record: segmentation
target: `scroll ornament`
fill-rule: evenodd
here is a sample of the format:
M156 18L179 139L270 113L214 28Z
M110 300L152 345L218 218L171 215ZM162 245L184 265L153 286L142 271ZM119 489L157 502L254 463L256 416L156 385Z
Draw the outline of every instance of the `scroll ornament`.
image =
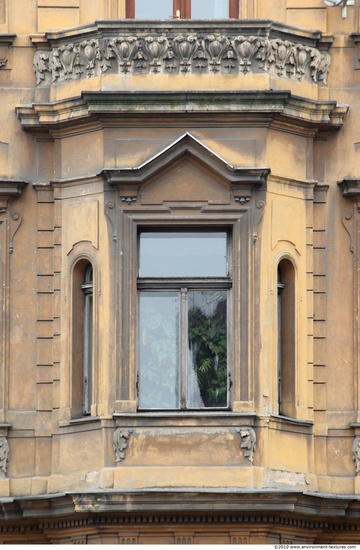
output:
M37 85L47 85L100 76L106 72L128 74L202 74L206 73L229 74L265 73L296 81L326 84L330 65L330 55L311 46L278 38L272 39L253 36L214 34L203 36L195 34L181 34L165 36L153 33L149 35L92 38L55 47L50 50L39 50L35 53L33 63Z

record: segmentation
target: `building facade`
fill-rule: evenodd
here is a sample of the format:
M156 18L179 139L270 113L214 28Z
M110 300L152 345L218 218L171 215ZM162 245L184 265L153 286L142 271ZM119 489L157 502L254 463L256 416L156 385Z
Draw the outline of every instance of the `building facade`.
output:
M137 0L0 0L0 472L0 541L4 543L226 543L230 544L355 543L360 541L360 377L359 348L360 266L360 2L330 8L321 0L176 0L153 2Z

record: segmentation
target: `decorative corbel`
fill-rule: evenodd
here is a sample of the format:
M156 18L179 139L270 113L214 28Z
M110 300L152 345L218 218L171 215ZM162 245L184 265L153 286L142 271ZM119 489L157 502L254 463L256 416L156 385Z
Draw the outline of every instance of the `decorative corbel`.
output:
M241 444L240 446L243 452L244 458L247 458L252 464L254 459L254 454L256 446L256 434L254 429L250 427L240 427L235 430L240 434L241 440Z
M125 452L128 446L128 441L133 431L132 429L117 428L113 435L113 447L116 457L116 463L120 463L121 461L125 459Z

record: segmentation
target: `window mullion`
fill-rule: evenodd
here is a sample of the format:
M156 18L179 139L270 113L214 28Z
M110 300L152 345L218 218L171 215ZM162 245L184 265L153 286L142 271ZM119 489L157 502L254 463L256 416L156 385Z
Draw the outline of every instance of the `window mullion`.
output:
M180 333L179 341L180 340L179 360L180 364L180 405L182 410L187 409L187 364L188 332L188 317L187 313L188 309L188 288L180 288L180 321L179 325Z

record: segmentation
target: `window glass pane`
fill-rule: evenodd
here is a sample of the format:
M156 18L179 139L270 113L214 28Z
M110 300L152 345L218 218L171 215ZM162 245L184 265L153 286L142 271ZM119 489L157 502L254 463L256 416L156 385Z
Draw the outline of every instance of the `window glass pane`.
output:
M229 0L191 0L191 18L196 19L226 18L229 18Z
M179 348L179 301L177 292L140 292L140 324L139 345L140 367L140 391L139 402L141 408L179 408L179 370L178 366Z
M227 336L226 291L193 291L188 293L188 404L188 408L207 407L227 407Z
M159 19L172 17L173 13L173 0L135 0L135 18L140 19Z
M226 246L226 232L143 232L140 236L140 269L139 273L141 277L218 277L227 275Z

